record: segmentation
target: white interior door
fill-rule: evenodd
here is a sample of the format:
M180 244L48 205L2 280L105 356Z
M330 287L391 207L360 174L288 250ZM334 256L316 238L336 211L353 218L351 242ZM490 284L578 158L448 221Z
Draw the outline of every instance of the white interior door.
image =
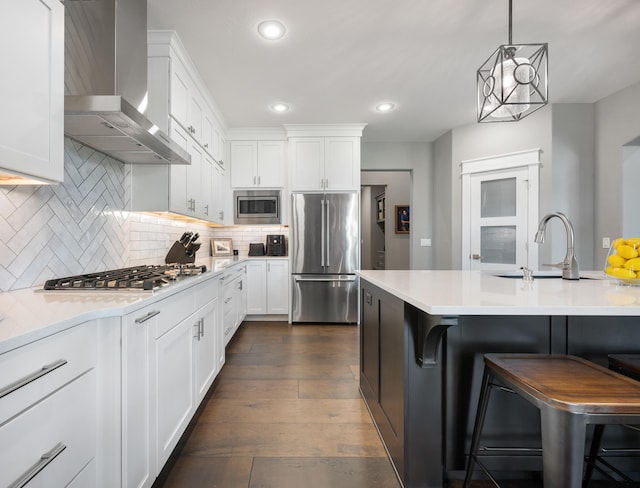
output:
M530 151L525 153L520 153L464 162L462 175L463 193L462 268L474 270L493 270L497 271L514 270L524 266L537 270L538 262L537 248L533 243L538 214L538 151Z
M482 173L471 176L471 226L470 231L471 243L470 269L512 270L527 265L527 172L525 167L519 169L487 174Z

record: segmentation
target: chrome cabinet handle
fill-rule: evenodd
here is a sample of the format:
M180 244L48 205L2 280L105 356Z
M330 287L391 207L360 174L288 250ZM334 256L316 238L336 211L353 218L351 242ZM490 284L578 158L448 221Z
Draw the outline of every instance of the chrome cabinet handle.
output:
M47 365L42 366L41 369L34 372L0 389L0 398L2 398L38 379L67 364L67 360L63 359L60 359Z
M200 321L199 321L192 326L197 328L195 333L192 338L196 338L199 342L200 340Z
M254 176L253 179L253 184L256 185L256 176Z
M205 215L208 215L209 211L209 205L205 205L204 210Z
M36 463L18 479L11 484L10 484L8 488L21 488L25 486L40 472L46 467L61 453L66 449L66 444L58 443L49 451L41 455L40 460Z
M159 314L161 314L159 310L155 311L152 311L143 316L135 319L135 323L140 324L145 322Z
M224 302L225 304L232 300L232 297L228 297Z
M257 178L258 178L258 185L262 184L261 183L261 180L259 175Z
M201 337L204 337L204 318L200 318L199 321L199 333Z
M470 257L474 260L480 260L480 261L484 259L484 257L478 254L472 254Z

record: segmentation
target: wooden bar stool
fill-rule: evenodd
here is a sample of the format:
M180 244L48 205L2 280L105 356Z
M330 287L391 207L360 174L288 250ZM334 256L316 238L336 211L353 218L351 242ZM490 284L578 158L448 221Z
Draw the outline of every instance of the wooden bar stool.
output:
M640 383L576 356L531 354L486 354L484 358L485 368L464 483L465 488L469 487L474 467L477 463L496 485L498 484L477 457L478 448L492 382L496 380L540 409L542 445L543 479L545 488L581 488L584 462L586 426L590 424L627 424L640 423Z
M584 485L587 487L595 468L606 477L612 480L615 479L605 471L597 466L598 461L612 472L618 475L621 480L628 482L634 481L625 474L605 459L600 458L600 447L602 438L604 431L604 425L598 425L595 426L591 447L588 458ZM609 368L610 369L640 382L640 354L613 354L608 356ZM640 453L640 449L615 449L619 453ZM631 429L640 431L640 426L625 425Z

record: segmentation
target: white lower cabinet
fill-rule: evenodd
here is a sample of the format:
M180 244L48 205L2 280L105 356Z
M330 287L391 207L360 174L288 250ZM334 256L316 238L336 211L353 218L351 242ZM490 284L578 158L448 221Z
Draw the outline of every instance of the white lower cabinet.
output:
M222 289L221 294L223 300L222 305L222 322L224 333L224 345L226 346L235 333L247 314L247 288L246 283L247 269L244 263L228 269L220 280Z
M2 468L0 472L0 486L22 486L29 482L29 486L68 486L96 456L98 423L97 414L98 383L96 371L97 337L95 324L87 323L0 355L0 451L2 455ZM95 476L88 478L87 487L98 486L98 481Z
M247 261L247 314L251 315L288 314L288 304L289 300L288 285L289 281L288 270L288 261L285 259L257 259Z
M122 487L139 488L152 486L157 473L154 451L155 441L155 432L152 427L155 422L155 412L152 408L152 387L153 375L151 367L154 363L153 333L162 311L161 305L155 304L123 317L122 334L122 443L121 452L122 474Z
M122 486L140 488L151 486L167 460L224 363L224 350L220 353L222 338L218 312L218 278L213 278L128 315L123 318L122 339L123 384L122 389Z
M258 259L248 261L246 265L247 275L247 315L263 314L267 313L266 266L266 260Z
M267 296L267 314L288 314L289 308L289 293L288 289L289 281L289 272L288 261L284 259L277 260L267 260L266 284Z
M156 453L158 472L163 466L189 422L194 411L193 376L194 339L195 330L199 328L194 313L162 335L155 339L155 360L154 369L156 381L156 393L153 399L153 406L157 415L157 426Z

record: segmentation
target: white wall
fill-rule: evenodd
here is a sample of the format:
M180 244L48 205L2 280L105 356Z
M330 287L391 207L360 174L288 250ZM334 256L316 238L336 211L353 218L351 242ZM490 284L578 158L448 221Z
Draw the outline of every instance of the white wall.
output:
M593 185L593 111L590 105L578 104L549 106L516 123L472 124L456 128L440 137L434 144L434 157L436 226L434 234L438 237L434 240L437 269L461 269L461 192L460 165L462 161L532 149L541 149L539 212L541 217L547 213L555 211L565 212L574 225L576 233L576 253L583 269L593 269L593 245L591 237L593 226L593 201L589 193ZM555 263L563 260L566 250L566 234L560 220L554 219L548 226L545 242L540 249L540 263ZM529 231L535 233L536 222Z
M368 270L373 269L373 265L371 257L371 237L370 239L372 222L371 201L371 186L362 186L361 191L361 202L360 207L361 211L360 220L361 227L360 231L361 235L360 258L360 269Z
M452 190L453 182L458 181L459 173L458 168L452 164L452 130L448 132L435 141L433 148L434 158L434 174L433 197L434 220L433 247L433 269L451 269L453 257L452 237L453 233L453 194Z
M362 142L361 170L410 170L412 175L410 204L412 213L411 220L412 230L410 236L411 247L410 254L410 269L432 269L432 247L420 247L420 238L431 238L433 227L433 202L432 193L433 187L432 144L417 142L396 143Z
M551 186L553 198L553 208L563 212L569 217L574 227L576 256L581 270L600 269L601 264L594 263L594 198L592 189L594 188L594 146L593 142L594 120L594 104L556 104L552 107L552 147L553 161ZM553 223L559 228L554 235L559 252L553 256L554 262L558 262L565 256L564 231L558 221Z
M622 186L623 199L622 206L623 225L621 235L625 237L631 237L640 236L640 218L638 218L638 213L640 209L640 191L638 182L640 182L640 145L623 147L623 166L622 170L624 175Z
M453 129L451 140L452 147L451 154L452 178L451 193L452 219L452 236L451 240L452 254L451 269L461 269L461 183L459 166L462 161L539 148L541 149L540 189L540 215L555 210L551 196L551 157L551 110L547 107L518 122L510 123L475 123ZM553 240L550 235L540 252L540 262L549 262L548 250Z
M623 235L622 208L622 194L621 190L624 177L623 171L623 146L640 136L640 82L595 103L595 230L594 234L595 244L595 260L602 265L606 257L607 251L600 246L602 237L631 237Z

